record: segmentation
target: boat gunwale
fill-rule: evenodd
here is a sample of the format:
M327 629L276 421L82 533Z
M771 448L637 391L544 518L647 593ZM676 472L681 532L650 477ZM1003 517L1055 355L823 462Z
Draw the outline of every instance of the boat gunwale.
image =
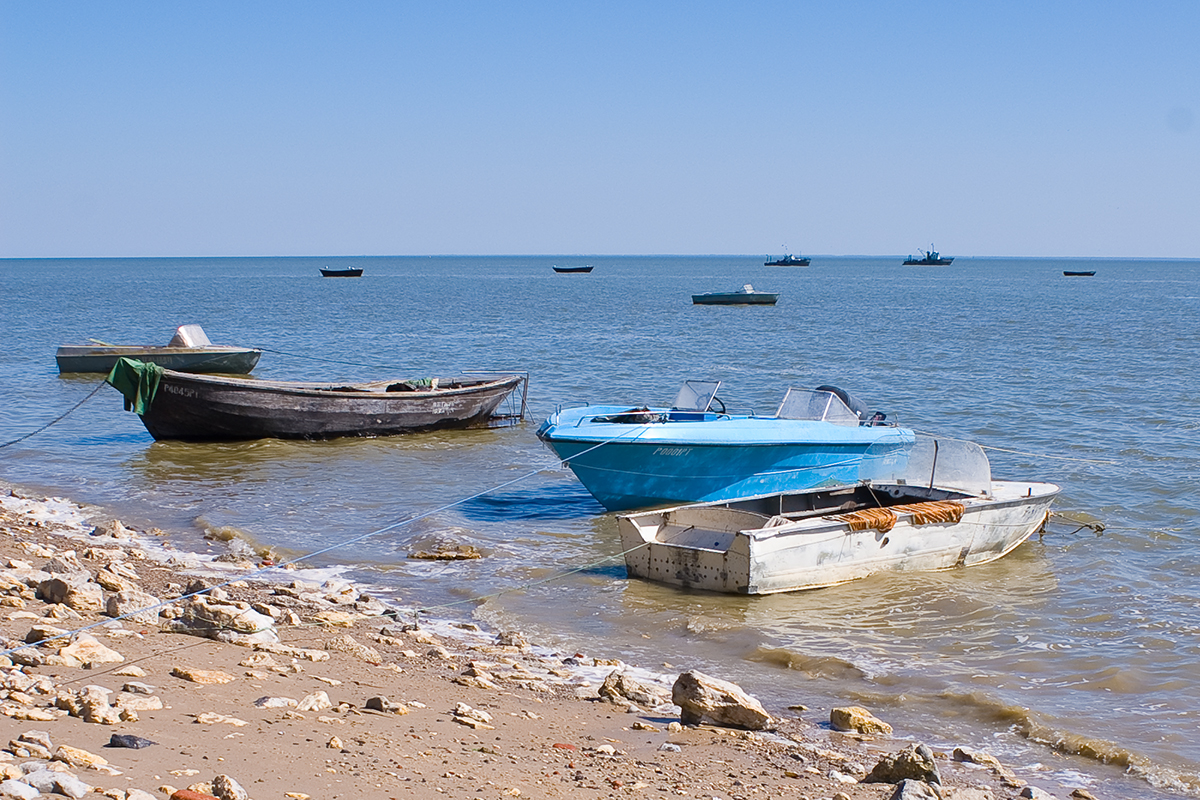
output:
M506 375L492 380L482 380L454 388L397 392L377 391L366 389L359 391L349 391L333 388L338 384L328 383L275 381L180 372L176 370L164 369L162 379L182 383L193 382L240 392L252 392L333 399L342 398L385 400L408 399L427 399L478 393L482 390L516 385L526 377L519 374ZM402 383L405 379L387 379L362 383L346 383L347 387L376 385L382 387L395 383Z

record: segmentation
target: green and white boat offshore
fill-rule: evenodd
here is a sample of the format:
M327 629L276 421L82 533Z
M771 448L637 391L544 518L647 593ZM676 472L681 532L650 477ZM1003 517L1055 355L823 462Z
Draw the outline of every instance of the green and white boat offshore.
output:
M261 349L213 345L199 324L181 325L166 346L136 345L114 345L94 340L87 344L59 346L56 353L56 360L60 373L108 373L122 356L176 371L196 373L246 374L251 372L261 356Z
M767 594L823 587L851 581L882 571L941 570L987 563L1011 552L1044 524L1059 487L1050 483L991 480L988 461L979 446L958 440L933 440L923 436L904 459L879 460L868 458L862 463L876 476L846 487L764 495L717 503L697 504L620 516L618 526L629 575L691 589L744 594Z
M729 414L716 394L721 383L712 381L687 381L670 408L597 405L558 410L541 425L537 434L575 474L596 499L609 511L720 500L852 483L859 478L862 459L869 449L877 459L893 452L900 456L914 443L913 431L884 424L882 414L871 415L864 406L834 386L814 390L789 389L775 415Z

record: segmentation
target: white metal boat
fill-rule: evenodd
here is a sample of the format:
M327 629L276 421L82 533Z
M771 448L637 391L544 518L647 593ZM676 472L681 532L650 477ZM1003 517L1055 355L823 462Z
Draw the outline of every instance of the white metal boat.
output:
M971 442L920 438L906 458L886 457L868 462L874 475L852 485L683 506L620 516L619 529L629 575L683 587L728 593L765 594L823 587L843 583L886 570L937 570L988 563L1009 553L1043 525L1059 487L1050 483L991 480L989 464L981 449Z

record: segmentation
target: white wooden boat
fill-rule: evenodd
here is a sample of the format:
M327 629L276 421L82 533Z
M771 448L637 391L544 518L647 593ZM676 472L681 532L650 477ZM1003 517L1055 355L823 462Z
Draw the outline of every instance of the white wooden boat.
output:
M740 594L768 594L836 585L887 570L940 570L986 563L1008 554L1043 525L1060 487L1045 482L993 481L982 450L969 442L919 439L906 464L879 465L878 476L839 488L757 496L728 501L688 505L621 516L617 521L629 575L688 588ZM961 467L967 470L950 477L947 473Z

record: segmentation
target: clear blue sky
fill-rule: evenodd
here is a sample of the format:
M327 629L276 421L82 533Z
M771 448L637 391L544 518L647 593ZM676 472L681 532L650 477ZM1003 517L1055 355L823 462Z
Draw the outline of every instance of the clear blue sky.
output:
M947 255L1200 256L1200 2L539 2L194 2L0 1L0 256L749 253L906 254L934 242Z

